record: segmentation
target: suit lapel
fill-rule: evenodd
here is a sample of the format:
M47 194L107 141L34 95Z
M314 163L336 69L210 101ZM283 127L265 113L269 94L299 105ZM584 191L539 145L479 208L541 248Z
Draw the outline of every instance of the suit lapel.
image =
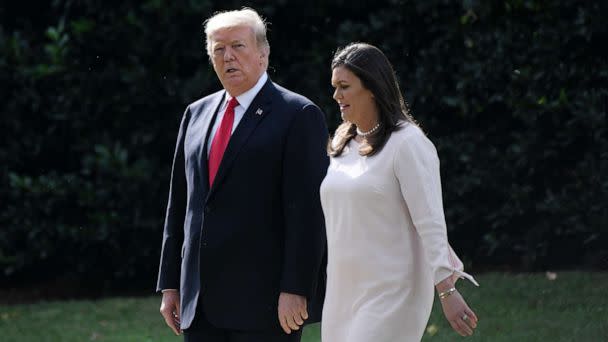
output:
M205 132L204 137L201 137L198 154L198 159L200 162L200 176L202 189L204 194L208 193L209 189L208 174L208 154L207 156L208 145L211 143L209 138L214 124L217 119L217 115L221 104L225 96L225 92L219 94L216 98L211 101L209 108L206 113L202 113L201 119L204 120L200 123L201 127L196 129L201 132Z
M232 135L225 151L217 173L212 186L208 194L207 199L212 195L221 184L225 176L232 165L239 152L255 129L265 116L269 114L271 110L271 106L272 92L274 88L272 81L269 79L259 92L250 105ZM207 170L204 172L207 174Z

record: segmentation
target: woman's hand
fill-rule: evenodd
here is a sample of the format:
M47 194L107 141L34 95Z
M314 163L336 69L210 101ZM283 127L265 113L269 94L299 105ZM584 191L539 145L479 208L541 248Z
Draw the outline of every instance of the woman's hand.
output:
M473 331L477 326L478 319L474 312L471 310L457 290L443 299L440 299L444 314L447 319L454 330L462 336L469 336L473 334Z
M475 313L471 310L462 297L459 292L455 290L454 283L451 278L447 278L436 285L437 292L440 294L440 299L444 315L454 330L462 336L468 336L472 335L474 330L477 326L478 319Z

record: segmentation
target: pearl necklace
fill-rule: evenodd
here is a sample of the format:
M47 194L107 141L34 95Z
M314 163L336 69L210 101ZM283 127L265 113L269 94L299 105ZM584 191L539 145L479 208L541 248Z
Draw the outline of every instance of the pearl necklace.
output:
M357 134L363 137L366 137L370 135L379 129L380 125L380 123L377 123L373 128L368 131L365 132L361 131L357 126L356 130Z

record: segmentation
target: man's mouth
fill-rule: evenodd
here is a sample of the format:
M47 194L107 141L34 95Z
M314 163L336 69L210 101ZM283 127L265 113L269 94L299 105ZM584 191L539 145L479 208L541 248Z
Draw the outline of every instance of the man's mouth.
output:
M239 70L235 68L227 68L226 71L227 74L230 74L235 72Z

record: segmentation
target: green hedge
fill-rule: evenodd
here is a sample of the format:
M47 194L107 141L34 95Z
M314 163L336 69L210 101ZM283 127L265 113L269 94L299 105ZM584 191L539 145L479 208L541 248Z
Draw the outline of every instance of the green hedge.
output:
M415 116L437 146L441 158L446 217L453 246L473 269L504 268L524 270L608 266L608 200L607 159L608 55L601 47L608 39L608 29L602 14L608 13L605 2L553 1L375 1L371 4L335 0L297 5L285 1L249 2L273 23L270 27L271 57L270 76L276 81L311 98L325 110L331 130L337 126L338 112L331 98L329 60L337 47L352 41L365 41L380 46L392 61ZM209 1L176 2L154 0L143 2L55 1L38 8L34 15L29 7L13 3L0 8L0 79L2 126L0 141L0 199L0 285L65 276L105 290L128 284L151 289L156 272L172 152L179 121L185 105L220 87L203 49L202 21L216 10L237 7L243 3L231 0L220 6Z

